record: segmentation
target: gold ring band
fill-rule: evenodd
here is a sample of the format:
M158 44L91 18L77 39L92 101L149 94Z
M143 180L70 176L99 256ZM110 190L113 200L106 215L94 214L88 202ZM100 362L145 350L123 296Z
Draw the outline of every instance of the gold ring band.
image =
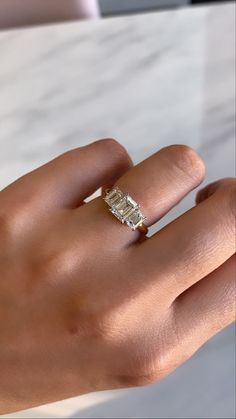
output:
M139 227L138 225L138 229L142 234L146 235L148 232L148 228L143 222Z

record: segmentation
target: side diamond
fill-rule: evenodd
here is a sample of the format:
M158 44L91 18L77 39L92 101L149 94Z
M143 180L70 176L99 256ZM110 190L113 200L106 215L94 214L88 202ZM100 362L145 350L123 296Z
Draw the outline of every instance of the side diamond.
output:
M131 230L135 230L136 229L144 222L145 218L141 212L140 210L136 210L126 221L127 225L133 229Z
M118 205L121 201L123 199L124 195L119 189L114 189L106 195L104 199L107 204L111 207Z

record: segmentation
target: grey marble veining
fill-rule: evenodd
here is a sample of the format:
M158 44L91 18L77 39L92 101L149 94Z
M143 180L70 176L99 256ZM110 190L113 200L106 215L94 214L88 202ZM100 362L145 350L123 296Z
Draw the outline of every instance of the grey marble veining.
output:
M235 78L234 74L235 58L234 38L235 26L235 6L231 4L224 6L197 8L112 19L102 21L57 25L27 30L18 30L0 33L0 189L24 173L66 150L86 143L99 137L115 137L127 147L136 163L163 146L173 143L185 143L197 149L205 160L207 167L206 183L218 178L235 175L234 149L235 145ZM16 414L10 417L52 417L94 418L98 417L207 418L235 418L234 347L235 329L231 326L208 342L195 356L161 383L144 389L125 390L93 394ZM159 227L192 206L195 193L191 193L159 223Z
M201 112L204 35L204 23L207 13L202 9L197 9L193 18L190 12L173 12L117 19L97 22L51 26L47 28L3 33L0 37L1 58L0 75L0 113L1 149L0 188L22 173L40 164L56 154L99 137L113 136L125 144L137 160L148 155L157 148L167 143L191 141L194 146L198 145L199 120ZM191 118L185 118L189 114Z

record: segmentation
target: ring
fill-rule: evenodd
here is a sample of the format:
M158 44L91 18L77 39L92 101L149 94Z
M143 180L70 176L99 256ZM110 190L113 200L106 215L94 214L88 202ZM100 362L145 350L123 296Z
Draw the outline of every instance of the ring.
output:
M147 234L148 230L147 226L144 223L146 217L143 215L137 202L134 201L128 193L123 191L117 187L115 187L109 190L106 190L104 200L109 206L112 213L118 220L122 222L122 224L126 223L128 227L130 227L133 231L137 229L142 233Z

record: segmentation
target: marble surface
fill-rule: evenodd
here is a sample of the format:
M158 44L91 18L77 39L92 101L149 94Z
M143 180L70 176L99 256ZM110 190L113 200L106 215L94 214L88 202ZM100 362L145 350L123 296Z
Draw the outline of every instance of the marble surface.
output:
M235 7L233 3L222 6L204 7L110 19L102 21L56 25L32 29L0 32L0 189L24 173L66 150L86 143L96 138L110 136L116 138L127 147L136 163L161 147L171 143L184 143L196 148L205 160L207 167L207 175L205 183L217 178L235 175L234 149L235 145L235 54L234 43L235 21ZM162 382L146 388L97 393L11 415L15 418L105 418L126 417L157 418L235 418L234 346L235 330L232 325L203 346L193 358ZM193 192L159 223L165 224L193 205Z

